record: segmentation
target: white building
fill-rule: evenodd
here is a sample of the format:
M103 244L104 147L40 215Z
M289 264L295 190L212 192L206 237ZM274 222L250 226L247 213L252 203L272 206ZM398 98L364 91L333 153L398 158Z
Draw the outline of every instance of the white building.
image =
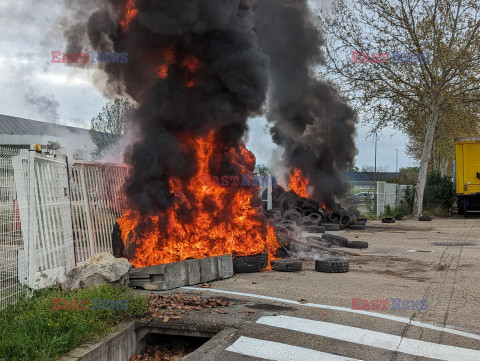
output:
M31 144L39 143L45 145L50 141L58 141L61 147L60 151L72 159L76 159L89 160L94 149L95 145L92 140L88 129L50 123L0 114L0 146L5 146L13 148L29 148Z

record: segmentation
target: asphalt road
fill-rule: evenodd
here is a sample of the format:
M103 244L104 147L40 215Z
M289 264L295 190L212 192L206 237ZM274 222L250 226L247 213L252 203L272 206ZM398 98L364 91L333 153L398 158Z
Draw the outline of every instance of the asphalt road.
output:
M434 360L480 360L480 272L478 264L480 256L480 219L456 218L429 222L407 221L394 224L369 223L367 231L345 232L348 238L370 242L367 250L358 250L361 256L351 257L350 272L343 274L329 274L314 272L313 261L305 262L303 272L285 273L268 272L236 275L232 278L212 283L211 288L185 288L184 292L201 292L203 296L220 296L232 299L236 305L225 309L226 313L206 316L199 313L181 321L184 322L212 322L225 331L196 354L195 360Z

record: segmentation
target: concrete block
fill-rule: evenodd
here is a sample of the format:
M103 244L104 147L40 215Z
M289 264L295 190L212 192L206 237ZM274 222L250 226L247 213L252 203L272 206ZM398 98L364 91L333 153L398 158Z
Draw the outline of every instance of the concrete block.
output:
M185 261L186 262L188 278L188 285L193 285L201 283L200 259L194 259Z
M171 289L183 286L188 284L188 277L186 263L184 262L174 262L176 263L165 264L163 286L165 290Z
M158 291L168 290L188 285L193 285L231 277L233 276L233 261L231 255L222 255L224 256L210 257L166 264L159 266L153 266L137 269L132 272L130 279L130 285L150 290L160 290Z
M203 283L212 281L218 279L218 266L216 257L207 257L209 258L204 258L200 259L200 264L201 282Z
M220 279L230 278L234 275L233 266L233 260L232 255L223 255L217 257L218 271L218 275Z

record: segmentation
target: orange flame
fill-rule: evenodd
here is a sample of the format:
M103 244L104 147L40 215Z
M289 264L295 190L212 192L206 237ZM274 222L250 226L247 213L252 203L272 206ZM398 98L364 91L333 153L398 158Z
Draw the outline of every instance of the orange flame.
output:
M304 175L300 168L293 168L289 175L289 182L288 187L300 196L305 198L309 198L309 194L307 190L308 184L309 186L309 181Z
M183 181L177 178L171 178L168 183L175 198L173 206L159 214L143 217L135 211L130 210L118 220L123 241L127 248L134 244L135 256L129 261L136 267L162 264L194 258L231 254L235 256L253 255L268 250L270 260L280 246L275 236L273 227L264 221L259 207L253 207L252 202L259 189L253 188L223 187L213 182L206 182L205 175L210 174L209 170L220 162L217 154L222 151L222 145L215 141L215 133L211 132L208 136L201 137L190 135L182 142L186 149L194 151L198 169L195 176L188 181ZM246 168L251 166L251 160L255 157L242 145L239 150L232 148L227 151L230 163L238 167L240 172L252 173ZM250 156L245 161L244 154Z
M123 20L120 23L122 30L126 32L128 29L130 22L137 16L138 12L138 10L135 5L136 0L127 0L126 5L125 16Z

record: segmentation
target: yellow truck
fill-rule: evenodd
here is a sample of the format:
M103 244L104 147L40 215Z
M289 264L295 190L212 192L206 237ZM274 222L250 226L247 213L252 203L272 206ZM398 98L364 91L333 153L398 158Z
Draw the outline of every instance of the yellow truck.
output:
M456 193L457 199L458 213L466 216L469 210L480 210L480 136L475 137L455 138L455 156L454 179Z

